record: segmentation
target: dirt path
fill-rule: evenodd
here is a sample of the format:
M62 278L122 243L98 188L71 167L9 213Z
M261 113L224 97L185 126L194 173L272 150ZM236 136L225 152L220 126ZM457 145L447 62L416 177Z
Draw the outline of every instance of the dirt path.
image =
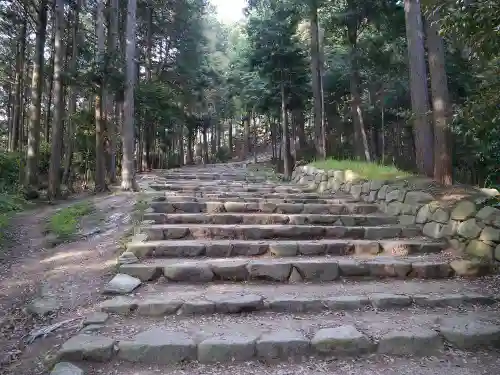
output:
M120 239L132 225L131 214L134 208L136 195L121 193L102 196L95 196L84 198L96 207L99 221L85 220L82 231L85 235L82 239L75 242L62 244L54 248L47 248L44 230L46 217L62 206L53 206L22 213L15 217L11 223L9 237L12 237L0 253L0 308L2 312L0 320L0 374L23 374L27 375L44 373L45 364L54 348L78 329L81 319L77 319L45 338L41 338L26 346L26 335L34 329L70 318L77 318L90 311L101 298L100 290L113 271L120 244ZM26 310L33 299L41 297L57 302L60 307L55 313L43 318L34 317Z

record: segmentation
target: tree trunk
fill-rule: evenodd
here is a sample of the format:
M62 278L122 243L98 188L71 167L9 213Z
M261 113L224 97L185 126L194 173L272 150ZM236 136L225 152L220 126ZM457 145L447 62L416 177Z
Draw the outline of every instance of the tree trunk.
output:
M311 66L312 80L313 102L313 115L316 153L317 157L324 160L326 157L324 130L322 125L323 121L323 107L321 89L321 79L320 56L319 37L318 14L318 0L310 0L310 21L311 43Z
M60 196L60 175L62 139L64 108L63 88L62 71L64 60L63 33L64 15L64 0L55 0L55 5L54 14L55 18L54 25L55 40L54 59L54 116L52 130L51 154L50 159L49 173L48 196L51 199Z
M45 110L44 133L45 142L49 142L50 134L51 110L53 94L54 78L54 69L55 47L55 32L54 34L55 26L55 21L53 17L52 22L52 35L50 41L50 46L51 54L49 66L48 80L48 87L46 95L47 97L47 104ZM52 12L54 18L54 5L52 5Z
M14 101L14 107L12 127L11 145L9 146L10 151L17 151L19 147L19 141L22 136L21 134L22 130L22 117L23 97L24 67L26 43L27 23L26 19L24 19L20 30L16 60L15 88Z
M107 96L106 83L106 79L104 71L105 51L105 37L104 22L105 24L104 9L105 5L103 0L97 0L97 7L96 33L97 43L97 58L99 75L101 79L95 98L96 151L95 172L95 191L100 192L106 191L105 170L104 137L104 130L105 122L103 110L105 107L105 99Z
M282 77L281 82L281 113L282 131L283 153L284 171L284 175L286 179L290 179L292 174L292 166L290 148L290 139L288 131L288 117L286 105L285 85L284 81L284 77Z
M429 68L431 80L434 126L434 179L446 185L452 185L452 166L450 144L450 134L449 125L451 113L445 63L445 54L443 40L439 33L439 26L438 28L439 15L437 9L430 12L426 24Z
M360 78L359 73L357 43L358 31L356 21L353 21L348 24L348 36L350 47L350 59L351 69L350 80L351 102L351 111L354 127L354 147L356 151L356 156L367 161L371 161L371 157L363 116L361 105Z
M208 147L209 149L208 145L207 128L203 128L202 132L203 152L203 164L208 164L209 162Z
M250 117L248 114L243 118L244 134L244 159L246 159L247 158L250 151Z
M67 133L66 150L64 162L63 184L67 185L70 179L72 159L73 155L75 141L74 137L75 137L76 126L73 117L76 111L77 91L76 86L73 84L69 86L68 95L69 99L68 112ZM68 70L74 74L76 71L78 66L77 62L78 56L78 44L80 40L79 33L79 21L80 11L82 4L82 0L77 0L75 8L73 12L74 16L73 18L72 39L72 54Z
M232 159L233 153L233 125L232 123L233 119L229 119L228 136L228 142L229 158Z
M404 3L406 22L406 29L408 44L408 50L410 74L410 87L412 107L414 122L415 152L417 169L422 174L432 177L434 170L432 144L433 146L433 135L431 123L428 118L429 106L429 101L427 83L427 74L426 70L422 23L420 5L420 0L405 0Z
M126 32L126 62L127 66L126 73L126 85L124 107L124 118L122 134L123 153L122 168L122 179L121 188L124 190L132 190L136 189L134 162L134 92L136 76L135 58L136 34L136 11L137 5L136 0L128 0Z
M108 95L106 102L106 111L107 129L109 141L109 161L108 174L110 183L116 183L116 159L117 143L118 119L117 115L118 111L118 105L111 95ZM118 44L118 17L119 9L118 0L110 0L108 40L108 53L112 60L121 60L117 54Z
M39 149L40 129L41 107L43 82L44 54L47 20L47 0L41 0L38 12L38 16L36 30L36 37L33 66L30 113L29 117L28 134L27 159L26 164L26 177L25 184L28 190L36 190L38 186L38 167Z

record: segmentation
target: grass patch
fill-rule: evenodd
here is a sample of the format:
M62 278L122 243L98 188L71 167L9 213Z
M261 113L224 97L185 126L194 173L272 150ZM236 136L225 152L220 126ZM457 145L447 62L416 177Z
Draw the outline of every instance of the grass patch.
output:
M93 212L94 208L92 204L88 202L80 202L64 208L62 208L49 218L47 231L57 236L58 239L65 240L71 239L78 231L81 218Z
M319 169L330 170L351 170L356 173L362 178L370 180L378 180L402 178L412 176L410 172L403 171L394 166L388 166L375 163L365 162L350 160L342 160L328 159L312 162L310 165Z
M8 226L12 217L15 213L23 210L29 203L22 197L14 194L0 193L0 242L4 240L6 229Z

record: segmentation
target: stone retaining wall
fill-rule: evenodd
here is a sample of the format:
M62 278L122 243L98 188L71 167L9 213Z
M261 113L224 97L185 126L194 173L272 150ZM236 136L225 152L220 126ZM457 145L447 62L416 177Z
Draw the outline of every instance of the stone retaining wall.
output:
M479 189L467 186L444 187L429 179L420 177L389 180L368 180L360 178L356 173L350 170L323 170L308 166L299 166L293 171L292 181L299 184L304 184L319 192L349 192L354 198L378 205L384 213L399 217L399 222L404 225L420 227L424 235L438 239L447 239L452 248L470 256L491 260L500 261L500 193L494 189Z

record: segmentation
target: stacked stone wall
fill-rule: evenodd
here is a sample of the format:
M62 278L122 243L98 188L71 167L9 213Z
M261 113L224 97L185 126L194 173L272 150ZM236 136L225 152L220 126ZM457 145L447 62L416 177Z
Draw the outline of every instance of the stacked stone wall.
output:
M376 203L384 213L398 217L400 224L419 227L424 235L437 239L446 239L452 248L467 255L489 260L500 261L500 195L496 189L480 189L462 186L448 187L439 186L430 179L420 178L405 178L389 180L367 180L350 170L323 170L308 166L298 166L293 172L292 179L295 183L307 185L313 190L320 192L348 192L356 199L370 203Z

